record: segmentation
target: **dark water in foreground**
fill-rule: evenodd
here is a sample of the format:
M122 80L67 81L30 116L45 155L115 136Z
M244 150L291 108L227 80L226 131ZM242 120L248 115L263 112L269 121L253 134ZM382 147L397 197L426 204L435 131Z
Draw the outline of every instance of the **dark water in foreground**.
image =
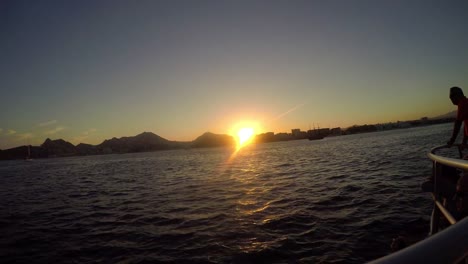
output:
M330 138L320 141L297 141L262 144L243 149L235 156L227 149L181 150L134 154L64 158L44 160L0 162L0 263L83 263L87 262L120 263L282 263L314 263L327 262L359 263L388 254L391 239L399 234L415 237L424 236L428 230L431 201L429 195L420 191L420 183L430 174L431 164L425 155L430 148L445 143L450 134L451 124Z

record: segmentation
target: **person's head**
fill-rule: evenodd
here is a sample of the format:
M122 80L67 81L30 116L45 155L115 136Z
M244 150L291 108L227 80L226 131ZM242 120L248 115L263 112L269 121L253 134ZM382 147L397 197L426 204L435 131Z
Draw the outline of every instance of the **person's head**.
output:
M453 87L451 88L450 89L450 96L449 96L451 100L454 105L458 105L459 101L463 98L464 98L464 95L462 89L458 87Z

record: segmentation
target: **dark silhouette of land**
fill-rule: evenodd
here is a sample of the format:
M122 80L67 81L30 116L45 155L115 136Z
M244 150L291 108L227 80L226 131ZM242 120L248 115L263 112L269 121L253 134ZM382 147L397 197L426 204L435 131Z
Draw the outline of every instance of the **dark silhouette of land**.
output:
M215 134L207 132L194 140L190 142L170 141L150 132L145 132L133 137L112 138L104 141L98 145L85 144L81 143L75 146L69 142L62 139L52 140L47 138L43 144L39 146L22 146L5 150L0 150L0 160L24 159L28 157L28 147L30 152L29 158L35 159L39 158L62 157L84 155L94 155L118 153L130 153L177 149L202 148L215 147L235 146L236 142L232 136Z
M207 132L190 142L170 141L150 132L145 132L132 137L111 138L113 139L104 140L100 145L93 145L81 143L75 146L73 144L62 139L52 140L47 138L43 144L39 146L22 146L4 150L0 150L0 160L29 159L92 155L132 153L157 151L164 150L219 147L235 147L236 141L232 136L224 134L216 134ZM270 132L256 135L254 139L254 143L262 143L282 141L306 139L310 137L311 133L319 133L324 136L336 136L380 131L387 130L445 123L454 121L453 113L449 113L438 118L422 118L418 120L383 124L353 126L343 130L340 128L324 128L305 131L300 131L300 129L292 129L290 133L276 133Z

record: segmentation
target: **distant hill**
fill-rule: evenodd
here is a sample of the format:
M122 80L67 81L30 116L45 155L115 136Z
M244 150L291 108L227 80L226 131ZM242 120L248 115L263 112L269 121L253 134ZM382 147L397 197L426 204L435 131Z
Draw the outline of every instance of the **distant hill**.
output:
M457 114L457 113L456 109L455 111L452 111L442 115L430 118L432 120L444 119L451 118L456 118Z
M180 148L184 146L184 144L179 142L170 141L150 132L145 132L133 137L113 138L105 141L96 147L104 153L120 153L137 152L141 152L161 150Z
M48 138L47 138L45 142L41 145L42 148L46 150L49 156L72 156L77 154L77 150L75 146L69 142L65 141L62 139L52 140Z
M236 143L233 137L228 135L222 134L223 135L218 134L214 134L209 132L206 132L193 141L191 145L195 148L215 147L230 146L234 146Z
M41 147L29 146L21 146L9 149L0 151L0 160L10 160L19 159L34 158L32 159L39 158L44 158L48 157L47 151ZM30 154L29 156L28 158L28 154Z
M75 146L69 142L62 139L51 140L48 137L40 147L27 146L23 146L0 151L0 160L13 159L23 159L27 157L28 153L28 148L32 158L63 157L81 155L92 155L116 153L122 153L143 152L163 150L189 148L203 148L229 146L235 145L235 139L228 135L213 134L208 132L191 142L184 142L170 141L150 132L144 132L140 134L132 137L111 138L113 139L104 140L100 145L93 145L81 143Z
M101 154L100 150L95 146L93 145L81 143L76 146L76 150L78 155L94 155Z

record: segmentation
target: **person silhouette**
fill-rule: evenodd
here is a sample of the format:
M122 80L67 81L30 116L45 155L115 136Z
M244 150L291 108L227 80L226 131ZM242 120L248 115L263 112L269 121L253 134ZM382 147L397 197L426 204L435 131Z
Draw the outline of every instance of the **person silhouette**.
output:
M462 124L464 122L464 135L462 145L466 145L468 138L468 100L465 96L461 88L457 87L450 87L450 99L454 105L458 106L457 112L457 116L454 125L452 135L447 143L448 147L453 145L457 137Z
M465 96L461 88L457 87L451 87L449 97L453 104L458 106L457 113L453 128L452 135L447 144L450 148L453 145L457 137L462 124L464 123L464 135L462 143L462 147L466 147L468 136L468 100ZM453 179L458 178L457 171L455 168L443 165L442 164L440 170L443 170L444 178L449 178ZM422 183L421 187L424 192L434 192L434 180L432 174L426 181Z

